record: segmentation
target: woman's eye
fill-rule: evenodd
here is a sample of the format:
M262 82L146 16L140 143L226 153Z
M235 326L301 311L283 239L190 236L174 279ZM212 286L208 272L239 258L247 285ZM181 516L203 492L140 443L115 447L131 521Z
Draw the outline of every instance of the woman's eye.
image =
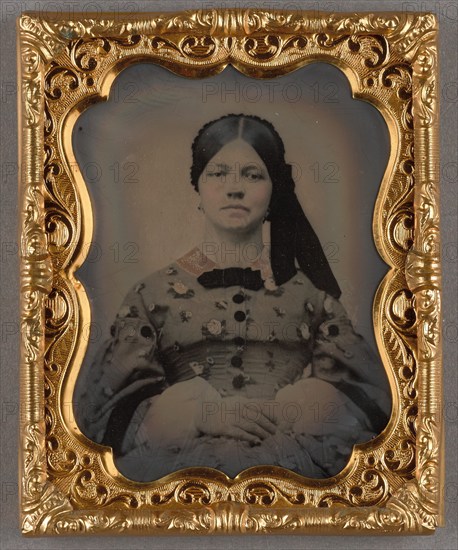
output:
M223 176L224 174L224 172L222 171L210 171L212 172L207 172L207 176L210 177L214 177L219 178Z
M263 178L262 172L256 171L251 170L246 172L246 177L248 180L255 181L259 180Z

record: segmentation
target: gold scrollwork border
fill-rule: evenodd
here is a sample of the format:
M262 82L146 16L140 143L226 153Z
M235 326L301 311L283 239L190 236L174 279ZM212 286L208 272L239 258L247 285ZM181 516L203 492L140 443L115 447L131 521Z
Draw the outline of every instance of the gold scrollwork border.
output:
M71 21L52 14L24 13L18 20L18 34L21 244L21 527L23 534L148 533L428 533L443 523L443 440L441 370L441 329L438 179L437 19L430 13L327 13L241 9L225 9L94 17L75 14ZM208 468L182 470L150 484L133 483L121 476L114 466L111 450L86 440L61 404L71 402L71 390L85 351L80 332L82 321L90 319L89 304L73 272L84 259L83 244L92 240L92 212L82 176L69 166L74 161L69 136L76 117L91 102L106 99L113 79L127 64L149 59L187 77L217 75L228 63L254 78L274 77L318 60L336 64L347 76L355 98L365 99L378 107L388 124L392 149L374 212L373 234L379 252L390 268L374 299L374 325L379 348L390 380L394 405L390 423L382 434L369 443L356 446L347 467L332 479L316 482L279 468L254 467L233 479Z

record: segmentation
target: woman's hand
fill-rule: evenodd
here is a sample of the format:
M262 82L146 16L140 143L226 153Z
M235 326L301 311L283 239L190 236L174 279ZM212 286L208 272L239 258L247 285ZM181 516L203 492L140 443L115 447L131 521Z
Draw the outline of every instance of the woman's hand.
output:
M279 405L279 428L286 431L313 436L324 436L335 435L349 442L356 442L364 425L365 415L357 407L353 406L350 399L331 384L317 378L310 377L306 379L302 379L291 385L286 386L278 391L275 398Z
M260 444L262 440L275 433L277 428L274 422L270 419L266 413L261 410L261 405L242 397L234 396L221 398L212 403L205 403L206 407L201 409L200 413L196 414L195 423L199 431L206 434L217 436L226 436L247 441L253 444Z
M263 439L276 432L276 427L272 420L266 415L266 411L261 411L261 405L242 397L222 397L217 390L201 377L196 377L192 379L177 383L169 387L159 396L155 400L146 414L136 436L136 446L149 441L153 444L158 444L181 447L190 438L196 437L201 433L217 436L226 436L244 440L257 445Z

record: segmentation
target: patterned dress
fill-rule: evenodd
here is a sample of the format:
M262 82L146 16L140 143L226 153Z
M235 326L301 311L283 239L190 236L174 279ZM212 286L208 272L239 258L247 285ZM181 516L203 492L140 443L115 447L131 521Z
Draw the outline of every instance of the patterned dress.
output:
M340 302L313 285L301 270L279 288L267 279L261 288L254 289L242 282L224 281L223 285L205 285L198 281L216 266L196 248L170 266L145 278L128 293L111 328L111 337L103 346L76 391L77 417L83 433L92 440L113 446L117 468L128 478L140 481L150 481L180 469L195 466L217 468L232 477L248 467L261 465L280 466L313 478L330 477L339 472L348 461L354 444L367 441L379 434L387 424L391 405L388 382L381 363L360 335L356 334ZM257 444L205 430L216 420L222 424L240 415L253 422L261 413L274 420L277 430Z

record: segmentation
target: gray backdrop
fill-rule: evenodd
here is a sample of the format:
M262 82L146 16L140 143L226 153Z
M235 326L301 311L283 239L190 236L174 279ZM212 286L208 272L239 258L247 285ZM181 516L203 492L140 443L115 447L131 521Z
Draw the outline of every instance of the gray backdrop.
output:
M1 140L0 168L1 172L1 232L0 285L1 303L0 396L2 409L0 478L1 486L1 549L32 548L87 548L135 549L146 548L282 548L331 548L337 545L342 548L385 548L389 545L403 549L428 548L455 549L458 544L456 523L458 494L457 453L458 428L457 407L457 353L458 349L457 298L458 227L457 220L458 169L457 124L457 64L458 4L456 0L426 1L338 1L250 2L237 1L189 2L99 0L91 2L61 1L5 1L1 2L0 61L1 100L0 105ZM390 539L370 537L347 537L341 540L331 537L296 537L292 536L195 538L183 537L160 538L144 537L67 538L25 539L20 536L18 516L17 450L18 446L19 395L18 372L19 368L18 329L18 276L17 235L19 230L17 204L17 99L15 29L16 18L22 10L47 10L70 14L75 11L150 11L221 7L244 7L301 9L335 11L387 11L391 10L434 11L439 17L441 32L441 83L438 91L441 101L442 256L444 283L444 367L445 397L444 416L446 432L446 482L445 487L446 527L439 530L434 537L395 537Z

